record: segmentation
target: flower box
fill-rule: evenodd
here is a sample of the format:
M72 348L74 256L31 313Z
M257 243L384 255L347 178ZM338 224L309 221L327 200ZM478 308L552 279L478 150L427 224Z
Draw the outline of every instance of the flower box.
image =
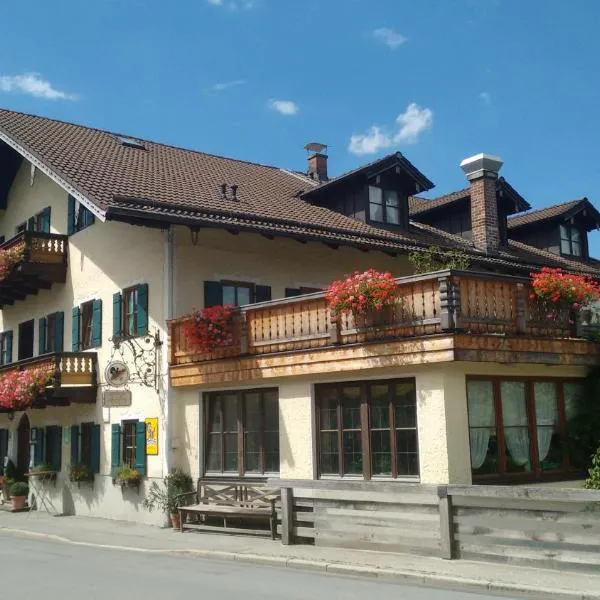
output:
M227 305L216 305L194 312L184 326L184 335L189 344L193 347L203 352L209 353L221 348L227 347L233 345L233 306Z

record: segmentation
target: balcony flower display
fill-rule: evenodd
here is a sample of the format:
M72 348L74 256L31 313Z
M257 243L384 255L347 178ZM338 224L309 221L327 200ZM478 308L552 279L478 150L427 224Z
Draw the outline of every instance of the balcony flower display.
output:
M548 310L548 318L556 319L560 310L577 311L594 301L600 299L600 286L590 278L584 276L565 273L559 268L542 267L541 271L531 274L533 290L532 298L538 297Z
M326 295L329 307L334 314L352 313L357 319L373 313L380 313L384 308L393 305L397 298L397 292L398 286L393 276L388 272L380 272L371 268L363 272L356 271L352 274L346 275L343 279L332 282L327 289Z
M0 249L0 282L4 281L11 271L13 267L23 259L23 248L10 248L8 249Z
M30 407L35 399L43 392L51 377L47 371L38 369L36 370L9 371L4 374L0 375L0 409L13 411L26 409Z
M229 305L218 305L205 308L203 310L194 312L184 326L184 334L188 342L194 347L204 352L211 352L219 348L230 346L233 342L232 321L233 323L233 306Z

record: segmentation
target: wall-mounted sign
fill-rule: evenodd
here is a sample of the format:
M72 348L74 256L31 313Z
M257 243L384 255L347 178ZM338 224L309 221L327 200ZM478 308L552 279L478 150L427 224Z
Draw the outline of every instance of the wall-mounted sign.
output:
M121 407L130 406L132 401L131 398L131 390L104 390L103 397L103 406L108 407Z
M146 455L158 455L158 418L145 418L146 430Z

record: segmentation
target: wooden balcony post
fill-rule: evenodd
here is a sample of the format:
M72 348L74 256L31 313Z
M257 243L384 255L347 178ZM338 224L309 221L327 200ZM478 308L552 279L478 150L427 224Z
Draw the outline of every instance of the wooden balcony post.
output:
M281 539L283 545L291 545L293 542L293 492L292 488L286 487L281 487Z
M340 315L333 311L329 311L330 328L330 343L333 345L339 345L341 342L341 322Z
M440 316L441 322L441 331L451 331L459 328L460 302L460 290L455 279L451 276L439 277L439 287L441 312Z
M523 283L516 283L516 299L515 303L516 315L516 330L517 334L526 332L526 295L527 291Z
M243 355L248 353L249 349L248 330L247 315L246 311L241 310L239 316L240 355L241 354Z
M445 486L439 486L437 491L439 504L440 526L440 543L441 557L449 560L453 558L454 554L454 536L453 513L451 496L448 493L448 488Z

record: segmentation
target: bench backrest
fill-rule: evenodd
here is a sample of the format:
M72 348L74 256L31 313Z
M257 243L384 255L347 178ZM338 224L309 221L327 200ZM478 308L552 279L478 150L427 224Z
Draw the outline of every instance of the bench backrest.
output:
M199 481L198 495L200 503L233 506L238 506L247 508L260 507L270 507L274 498L278 497L280 493L278 489L268 488L264 485L258 484L250 484L237 482L233 483L220 482L210 483Z

